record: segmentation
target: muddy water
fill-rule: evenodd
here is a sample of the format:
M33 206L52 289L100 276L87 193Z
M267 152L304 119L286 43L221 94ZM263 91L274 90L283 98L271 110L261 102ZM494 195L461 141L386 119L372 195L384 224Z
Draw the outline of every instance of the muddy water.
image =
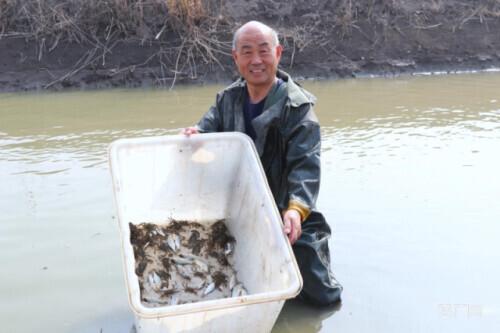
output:
M318 96L317 112L323 127L322 187L318 204L334 229L332 252L335 273L345 288L342 305L320 310L292 302L286 305L273 332L497 332L500 325L500 203L500 74L476 74L453 76L351 80L336 82L304 82L305 86ZM179 89L174 92L129 90L48 94L0 94L0 319L2 332L129 332L134 322L127 302L106 152L107 145L116 138L172 134L195 121L213 100L218 85L200 88Z

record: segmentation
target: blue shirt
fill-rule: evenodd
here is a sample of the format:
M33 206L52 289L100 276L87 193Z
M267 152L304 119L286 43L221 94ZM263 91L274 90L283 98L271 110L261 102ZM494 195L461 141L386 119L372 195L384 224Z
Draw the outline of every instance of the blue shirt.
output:
M245 133L251 137L255 142L256 134L251 122L254 119L261 115L263 111L266 99L266 98L255 104L251 103L247 90L243 110L245 125ZM276 87L279 87L283 82L284 80L278 79Z
M251 123L253 119L257 117L262 114L266 98L259 102L255 104L251 103L248 93L245 100L243 111L245 124L245 133L251 137L255 142L256 136L255 131Z

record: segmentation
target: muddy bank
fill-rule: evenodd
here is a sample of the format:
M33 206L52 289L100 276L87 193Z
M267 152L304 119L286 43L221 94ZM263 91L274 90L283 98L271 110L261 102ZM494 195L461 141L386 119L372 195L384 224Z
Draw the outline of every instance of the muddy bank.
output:
M258 19L275 27L285 48L281 67L296 76L307 78L331 78L354 77L367 74L388 75L426 71L482 69L500 66L500 2L495 0L462 2L453 0L427 0L418 2L398 0L281 1L246 1L152 0L140 1L130 0L102 2L17 0L9 2L0 2L0 91L48 89L156 86L171 87L178 84L214 82L228 82L236 77L230 54L231 35L235 28L249 19Z

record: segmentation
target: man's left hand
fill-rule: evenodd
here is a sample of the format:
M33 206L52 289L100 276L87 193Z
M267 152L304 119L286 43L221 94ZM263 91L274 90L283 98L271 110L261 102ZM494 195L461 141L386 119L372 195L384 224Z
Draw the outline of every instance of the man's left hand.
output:
M284 230L286 234L287 234L291 244L293 245L301 235L301 217L298 211L294 209L287 209L283 214Z

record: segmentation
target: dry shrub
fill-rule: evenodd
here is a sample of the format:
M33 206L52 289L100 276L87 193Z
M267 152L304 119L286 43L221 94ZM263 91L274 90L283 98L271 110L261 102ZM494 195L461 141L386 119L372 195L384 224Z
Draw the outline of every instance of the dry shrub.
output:
M280 29L280 33L282 41L283 46L287 49L291 49L291 54L289 67L293 68L296 54L300 53L305 49L311 44L319 45L322 37L320 34L316 33L317 29L313 24L309 25L296 25L290 28L284 28Z
M174 32L182 39L188 39L200 41L208 34L214 34L214 18L209 14L208 5L210 1L196 0L0 0L0 38L7 36L22 37L34 40L45 45L56 45L61 41L96 44L105 43L110 40L139 38L142 42L156 40L160 42L168 37L168 31ZM197 47L203 50L210 40L205 40L202 44L198 43ZM213 58L209 56L204 59Z
M204 6L204 2L201 0L166 0L166 3L170 16L177 19L178 23L191 28L200 24L207 16L207 12Z
M75 69L53 82L49 86L67 78L99 61L104 65L106 54L110 53L117 43L124 40L154 43L159 50L137 66L145 66L153 62L161 67L161 80L167 79L174 73L172 86L179 76L197 77L197 64L219 65L223 67L219 57L230 56L230 44L232 25L219 12L223 0L0 0L0 39L21 37L36 44L39 62L46 53L50 52L63 42L78 43L88 46L88 50L75 65Z
M356 6L353 6L353 0L342 0L339 5L337 9L337 13L334 18L335 26L340 27L340 36L342 40L346 36L350 35L352 27L356 21L357 14L356 11Z
M88 38L101 39L108 37L112 34L116 37L125 38L134 37L149 38L164 25L168 13L168 9L165 0L22 0L0 0L0 35L20 35L38 40L42 38L59 38L80 42Z

